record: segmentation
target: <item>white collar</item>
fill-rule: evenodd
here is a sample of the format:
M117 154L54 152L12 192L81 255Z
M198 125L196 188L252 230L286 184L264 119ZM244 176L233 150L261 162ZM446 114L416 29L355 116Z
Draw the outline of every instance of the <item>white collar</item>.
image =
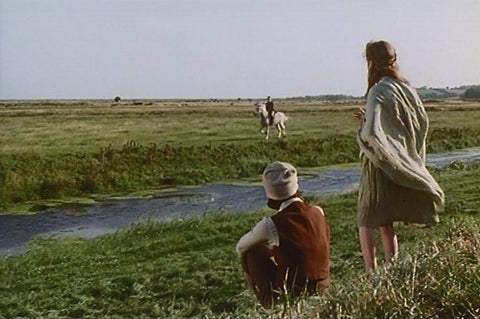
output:
M283 202L282 203L280 206L279 211L281 211L291 204L291 203L301 201L299 202L303 202L303 200L298 197L293 197L295 198L292 198Z

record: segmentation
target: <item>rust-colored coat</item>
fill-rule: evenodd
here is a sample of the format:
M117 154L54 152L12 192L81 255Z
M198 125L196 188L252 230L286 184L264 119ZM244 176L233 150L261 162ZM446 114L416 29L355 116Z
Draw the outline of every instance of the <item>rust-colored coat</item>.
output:
M278 268L276 274L276 279L275 286L279 288L286 284L288 290L293 287L304 287L307 281L317 281L329 278L330 227L323 212L319 207L311 206L303 202L298 201L291 204L281 211L271 217L277 229L279 236L279 246L275 246L273 252Z

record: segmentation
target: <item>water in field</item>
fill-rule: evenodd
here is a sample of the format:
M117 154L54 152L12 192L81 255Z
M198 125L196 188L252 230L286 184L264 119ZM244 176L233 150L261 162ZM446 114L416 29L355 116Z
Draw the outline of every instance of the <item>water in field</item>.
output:
M151 198L119 199L105 200L96 204L82 205L70 204L44 210L34 215L6 215L0 216L0 256L22 253L25 249L24 244L38 235L52 235L56 236L75 235L87 237L93 237L127 227L135 223L147 220L165 220L186 217L200 217L206 214L217 213L223 211L234 213L257 210L265 205L265 196L262 186L214 184L167 192L160 192ZM360 172L358 167L339 169L330 169L311 177L300 179L300 187L306 195L329 196L345 193L355 190L358 186ZM480 148L474 148L461 151L428 156L429 165L440 168L455 161L471 162L480 160Z

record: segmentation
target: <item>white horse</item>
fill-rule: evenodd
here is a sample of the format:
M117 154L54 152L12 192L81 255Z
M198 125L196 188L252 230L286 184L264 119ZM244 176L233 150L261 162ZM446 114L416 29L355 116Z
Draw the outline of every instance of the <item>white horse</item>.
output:
M278 138L285 136L286 128L285 122L288 120L288 117L282 112L273 111L273 123L270 123L268 112L264 103L255 103L255 113L260 114L261 120L261 128L260 132L266 135L265 139L269 139L269 130L270 126L276 126L278 133Z

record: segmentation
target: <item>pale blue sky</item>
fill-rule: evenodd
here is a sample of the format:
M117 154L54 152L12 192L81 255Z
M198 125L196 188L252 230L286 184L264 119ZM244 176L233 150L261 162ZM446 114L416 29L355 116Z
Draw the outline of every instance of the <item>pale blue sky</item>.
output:
M397 49L401 71L415 86L443 87L480 83L480 0L363 0L312 1L308 0L159 0L155 1L97 0L0 0L0 99L67 98L112 98L117 95L127 98L197 98L208 97L225 98L274 96L279 97L324 94L341 94L362 95L366 87L365 63L363 53L366 41L382 39L390 41Z

